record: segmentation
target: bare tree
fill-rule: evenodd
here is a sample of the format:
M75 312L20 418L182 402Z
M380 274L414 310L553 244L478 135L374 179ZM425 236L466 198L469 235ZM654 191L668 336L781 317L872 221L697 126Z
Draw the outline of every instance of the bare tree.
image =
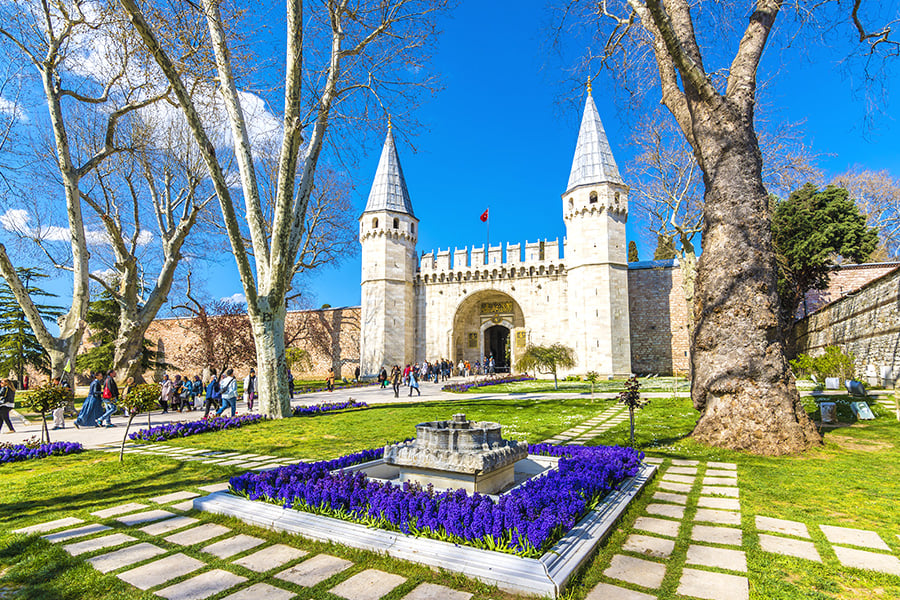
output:
M804 411L785 357L779 310L769 204L763 177L763 162L754 122L757 92L757 71L783 4L780 0L757 0L748 13L746 5L736 2L692 5L686 0L603 0L598 3L574 0L565 5L564 20L600 23L593 42L602 49L592 55L604 66L617 66L620 73L640 68L659 84L662 103L671 112L704 175L703 252L698 262L693 308L695 323L691 345L693 403L701 415L693 434L697 440L718 446L765 454L783 454L801 451L822 442L813 424ZM874 33L859 12L861 2L857 1L849 11L858 31L859 43L876 58L900 50L889 26ZM809 11L820 11L822 20L830 18L844 5L824 3L810 7L802 6L794 24L803 22Z
M900 258L900 180L891 176L887 170L875 171L854 169L838 176L832 181L834 185L845 188L867 218L867 225L878 228L881 246L876 252L876 257L886 260Z
M119 125L136 112L164 97L150 81L135 76L134 66L135 58L127 36L122 35L122 21L107 3L99 2L50 0L42 3L7 3L0 10L0 40L5 48L31 68L38 78L41 98L46 107L55 163L65 201L68 249L66 260L60 261L73 275L73 293L71 307L59 321L59 335L50 333L25 289L4 246L0 244L0 272L5 277L39 341L49 354L53 376L61 375L67 362L73 360L82 339L89 300L89 253L81 202L81 182L112 156L125 150L119 136ZM51 229L31 227L21 219L11 227L18 233L36 240L48 239ZM90 133L96 137L92 143L80 143L86 118L99 124ZM56 241L64 241L56 227L53 231ZM94 52L93 42L99 42L103 52Z
M629 171L633 178L640 182L633 197L639 213L648 219L649 229L656 237L665 236L672 239L680 260L683 293L687 307L693 307L697 257L694 238L703 230L703 174L688 143L670 115L658 109L649 113L640 121L633 134L633 141L640 151ZM821 174L815 165L816 158L802 141L799 124L779 124L774 133L760 135L760 144L763 157L763 180L768 192L783 196L809 181L815 182L821 179ZM694 315L688 310L688 328L693 331Z
M284 342L286 302L304 236L308 208L318 166L332 121L344 116L358 131L369 121L369 111L382 105L398 82L414 80L423 55L435 33L432 17L446 6L445 0L399 0L351 2L340 0L306 4L299 0L288 0L286 10L286 43L283 116L273 212L266 220L251 139L226 36L222 6L217 0L203 0L202 11L209 28L209 39L218 75L217 93L224 103L244 200L244 220L251 242L252 256L246 247L228 182L195 101L187 89L185 75L178 67L181 57L174 57L159 39L160 22L151 23L136 0L120 0L136 31L172 86L213 181L248 305L248 312L254 335L258 365L261 413L273 418L290 415Z

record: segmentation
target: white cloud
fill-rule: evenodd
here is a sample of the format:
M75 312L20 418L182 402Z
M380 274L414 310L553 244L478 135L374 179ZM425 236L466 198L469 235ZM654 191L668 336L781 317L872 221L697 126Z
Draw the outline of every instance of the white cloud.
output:
M236 293L231 296L220 298L221 302L226 302L236 304L246 304L247 302L245 294L241 293Z
M0 225L6 230L29 238L47 241L71 241L70 228L55 226L47 226L39 225L34 227L31 223L31 217L25 209L10 209L0 216ZM88 245L109 245L110 239L105 230L85 230L85 237ZM145 230L140 230L137 241L139 246L145 246L155 238L152 232Z
M16 120L23 122L28 122L28 117L18 102L14 102L0 96L0 113L6 114L11 116Z
M92 271L92 275L104 281L108 284L113 283L119 274L112 268L108 268L104 270L100 270Z

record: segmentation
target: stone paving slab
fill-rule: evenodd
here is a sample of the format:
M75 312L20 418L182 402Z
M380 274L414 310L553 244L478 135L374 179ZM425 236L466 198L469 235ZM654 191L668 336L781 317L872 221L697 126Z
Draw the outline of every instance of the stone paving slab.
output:
M701 489L701 495L724 496L735 498L739 498L739 489L736 487L712 486L704 485Z
M707 469L705 472L705 476L712 477L723 477L736 478L737 476L736 471L731 470L715 469Z
M69 527L86 522L82 519L71 517L68 517L35 525L15 530L13 532L27 535L35 533L40 533L52 531L66 527Z
M228 490L230 486L228 482L223 482L199 487L200 490L211 493Z
M740 506L738 499L708 497L699 497L697 503L697 507L740 511Z
M666 473L674 474L689 475L696 475L698 470L697 467L680 467L675 466L669 467L666 471Z
M233 563L256 572L265 572L276 568L307 555L309 552L281 544L276 544L262 549L254 553L237 560Z
M422 583L405 596L400 600L468 600L472 598L473 594L456 590L439 585L430 583Z
M698 466L700 461L695 460L673 459L671 462L672 465L677 466Z
M193 500L188 500L186 501L170 505L167 507L169 508L185 512L189 511L193 509Z
M660 481L658 486L660 490L665 490L673 492L678 492L689 493L693 487L690 485L678 483L674 483L667 481Z
M119 517L116 520L128 526L132 526L143 523L147 523L175 516L173 513L161 509L132 514Z
M199 496L201 494L187 491L179 491L149 499L153 502L160 504L164 504L191 499Z
M222 540L209 545L203 548L203 551L223 559L225 559L263 544L265 540L244 534L240 534L233 537Z
M671 504L663 504L651 503L646 508L646 513L677 519L682 519L684 516L685 507Z
M733 463L715 462L708 462L706 467L710 468L728 470L737 470L737 465Z
M264 583L258 583L247 588L238 591L225 597L221 600L289 600L297 595L292 592Z
M701 508L697 510L693 521L705 522L726 525L741 525L741 514L737 512Z
M691 596L708 600L749 600L749 583L746 577L685 568L678 586L677 593L682 595Z
M639 592L605 583L598 583L585 598L585 600L656 600L655 596Z
M244 462L244 459L232 459L217 463L221 466L228 466L240 464Z
M741 572L747 572L747 565L746 556L743 551L710 547L706 546L692 544L688 547L686 562L690 564L712 567Z
M117 574L120 579L140 589L145 590L161 585L171 580L202 568L204 563L186 555L178 553L136 568Z
M124 544L129 542L138 541L134 538L122 533L117 533L109 535L103 536L63 546L65 551L74 556Z
M631 534L626 540L622 547L622 550L641 554L653 558L668 558L674 549L675 540L672 540L638 534Z
M107 526L99 524L90 524L88 525L42 536L42 538L52 543L57 543L71 539L110 530L111 528Z
M695 525L692 530L691 535L691 539L695 541L738 546L742 546L742 530L728 527L719 527L700 525Z
M822 562L821 558L815 546L812 542L765 534L759 534L759 541L762 550L768 552L801 558L818 562Z
M230 528L220 525L212 523L205 523L205 524L177 533L168 536L164 539L168 542L184 546L189 546L203 542L220 536L230 532Z
M695 480L695 477L682 475L672 474L665 473L662 477L662 481L669 481L677 483L689 484L693 484Z
M881 572L894 575L900 575L900 561L896 556L885 554L872 552L839 546L832 546L838 559L844 566Z
M636 529L671 537L677 537L681 522L664 519L660 519L652 517L638 517L635 522L633 528Z
M819 525L829 542L836 544L843 544L882 550L890 552L891 548L887 545L877 533L873 531L825 525Z
M399 575L388 573L374 569L368 569L351 577L329 590L332 594L351 600L377 600L405 582L406 578Z
M182 516L155 522L138 530L150 535L161 535L167 533L198 523L198 519Z
M755 517L756 529L766 531L810 539L810 535L805 523L768 517L759 515Z
M653 499L656 500L675 503L678 504L685 505L687 501L687 496L685 495L658 491L653 494Z
M154 594L170 600L202 600L245 582L247 578L219 569L215 569L201 574L158 591Z
M311 587L323 581L352 566L351 561L325 554L319 554L277 574L273 577L304 587Z
M664 459L656 457L647 457L649 458L644 458L643 462L649 464L654 464L658 465L663 463Z
M93 568L103 573L105 573L138 563L158 555L165 553L165 550L149 543L144 542L126 547L122 549L110 552L88 559Z
M737 486L738 484L737 479L735 478L715 477L707 476L703 478L702 484L705 486Z
M622 555L614 555L610 565L603 573L607 577L639 585L649 588L659 588L665 575L665 565L660 563L645 560Z

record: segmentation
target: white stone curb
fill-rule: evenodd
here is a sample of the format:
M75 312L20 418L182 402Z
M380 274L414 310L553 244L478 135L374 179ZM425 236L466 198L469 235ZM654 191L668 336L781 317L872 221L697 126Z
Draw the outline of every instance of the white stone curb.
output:
M459 573L514 593L531 594L557 598L569 580L591 556L596 546L606 538L625 509L657 472L657 465L644 464L637 475L624 481L618 490L612 492L564 537L539 559L532 559L372 528L359 524L285 508L259 501L251 501L223 491L193 500L193 507L198 510L235 517L249 524L325 542L333 542Z

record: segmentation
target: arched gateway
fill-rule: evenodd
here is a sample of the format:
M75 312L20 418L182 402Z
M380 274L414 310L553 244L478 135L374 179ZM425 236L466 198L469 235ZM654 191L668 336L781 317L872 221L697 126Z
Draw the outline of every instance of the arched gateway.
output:
M523 311L517 302L509 295L496 290L484 290L472 294L460 302L453 319L451 357L455 364L461 360L468 361L474 365L475 361L483 362L493 356L497 372L513 372L516 360L524 350L527 335Z

